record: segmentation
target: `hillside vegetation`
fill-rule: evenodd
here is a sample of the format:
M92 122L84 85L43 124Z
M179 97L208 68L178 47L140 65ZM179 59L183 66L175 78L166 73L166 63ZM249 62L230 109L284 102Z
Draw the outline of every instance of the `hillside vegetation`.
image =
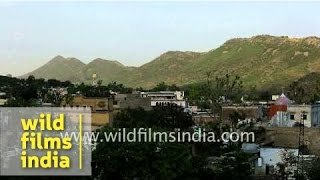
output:
M169 84L185 85L204 81L206 72L211 71L216 75L228 73L232 75L239 75L241 78L245 87L255 86L258 88L275 87L284 87L304 76L313 72L320 72L320 38L316 37L298 38L291 38L284 36L279 37L266 35L261 35L250 38L241 38L231 39L218 48L210 51L201 53L193 52L170 51L163 54L150 62L138 67L127 67L116 61L112 61L100 59L96 59L89 63L85 64L74 58L63 58L61 55L56 57L43 66L25 76L32 75L43 78L55 78L61 80L69 80L75 82L90 82L92 73L97 73L99 79L103 80L104 84L115 81L131 87L139 87L150 88L161 82Z

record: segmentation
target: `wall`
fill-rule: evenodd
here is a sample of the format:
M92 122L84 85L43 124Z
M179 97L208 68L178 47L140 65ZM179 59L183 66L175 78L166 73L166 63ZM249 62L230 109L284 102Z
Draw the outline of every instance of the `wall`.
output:
M287 106L285 105L271 105L269 109L268 110L268 117L269 121L278 111L286 112L287 110Z
M299 128L279 127L275 128L266 128L266 136L265 134L266 139L264 143L269 144L271 144L276 147L293 148L298 148L299 142ZM304 139L305 139L304 143L310 151L311 153L316 155L320 155L320 128L304 128Z
M235 111L239 112L240 113L244 113L246 117L247 118L254 119L258 119L260 117L259 112L259 107L257 106L223 106L222 108L223 114L223 116L222 114L224 120L229 120L230 122L230 119L229 115Z
M147 97L141 98L143 97L127 96L126 99L122 100L119 105L120 109L129 108L136 108L140 107L147 111L151 110L152 109L151 104L151 98Z
M84 107L91 108L91 124L94 130L95 129L104 125L107 124L112 124L113 116L113 101L111 98L103 97L93 97L75 96L73 100L70 104L65 103L67 102L62 102L61 106L72 107L74 108L79 107Z
M111 113L101 112L94 112L92 113L91 124L94 126L102 126L111 122L112 118L112 114Z

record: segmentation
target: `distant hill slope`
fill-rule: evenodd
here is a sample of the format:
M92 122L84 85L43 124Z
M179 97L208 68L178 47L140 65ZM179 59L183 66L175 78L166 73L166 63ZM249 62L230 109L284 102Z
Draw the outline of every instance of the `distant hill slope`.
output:
M139 67L132 72L130 78L125 80L125 83L139 86L144 87L151 87L161 82L164 82L172 84L183 84L189 82L189 80L193 78L191 72L186 71L185 67L189 64L197 64L198 59L206 53L187 52L175 51L170 51L161 55L152 61Z
M205 77L206 72L211 71L217 75L227 73L241 76L246 87L255 85L259 88L263 87L280 86L284 87L294 81L312 72L320 72L320 39L316 37L298 38L278 37L266 35L262 35L249 38L241 38L231 39L218 48L204 53L190 52L170 51L161 55L157 58L148 63L136 68L124 66L116 61L109 61L97 59L86 65L82 63L75 63L76 68L68 72L71 62L61 67L53 64L49 64L52 60L47 64L28 74L34 74L36 77L53 78L64 80L68 79L72 81L90 81L92 72L97 73L99 78L105 83L116 81L131 87L151 87L163 81L169 84L183 85L203 81ZM51 70L55 69L60 67L59 73L51 74ZM68 61L62 59L63 63Z
M82 72L83 81L87 82L91 82L91 78L93 73L97 73L97 79L101 79L104 83L108 83L114 81L120 82L119 81L123 82L123 79L125 79L125 74L126 74L133 69L125 66L117 61L107 60L106 60L98 58L89 63L82 69L81 74Z
M58 55L51 60L47 63L39 68L21 77L27 77L30 75L32 75L38 78L51 79L56 79L65 81L66 80L73 80L71 81L78 80L83 80L81 79L74 79L75 74L81 73L83 69L86 65L82 62L79 60L75 58L65 58L59 55Z

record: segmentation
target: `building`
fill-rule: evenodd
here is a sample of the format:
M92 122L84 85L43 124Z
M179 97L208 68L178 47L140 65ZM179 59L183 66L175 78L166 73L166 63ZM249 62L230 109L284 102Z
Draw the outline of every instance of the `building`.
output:
M255 171L256 169L256 174L274 174L275 170L276 167L278 163L282 163L282 156L290 152L296 157L298 156L298 149L287 149L283 148L265 147L261 147L260 150L260 155L257 161ZM290 167L289 171L293 171L297 168L295 166L291 166L293 167Z
M291 127L303 120L304 126L307 127L311 127L311 105L302 104L300 105L291 103L293 102L282 93L270 107L269 106L268 113L268 119L271 120L271 124L272 126L281 127Z
M286 112L287 110L287 105L278 105L272 104L268 109L267 115L269 120L273 118L274 118L274 117L277 113L278 112Z
M311 105L297 105L291 104L287 106L281 105L277 107L282 107L284 108L279 108L271 118L271 124L272 126L281 127L292 127L300 123L301 120L303 120L303 123L305 127L311 127Z
M313 104L311 107L311 117L312 115L311 120L312 122L311 123L312 127L320 127L320 103L316 103L318 104Z
M184 98L184 91L161 91L157 92L142 92L140 93L141 97L145 98L147 97L151 98L151 106L161 106L176 105L185 108L187 107L187 103L185 99Z
M272 101L276 101L280 96L281 95L272 95L271 98Z
M68 103L65 101L62 102L61 106L66 107L77 108L82 107L91 109L91 115L92 115L91 119L91 123L92 129L96 129L110 123L111 125L113 118L113 102L112 98L98 97L85 97L81 95L77 96L75 96L72 101Z
M270 119L274 117L277 113L277 112L281 111L282 112L286 112L287 110L288 105L292 104L291 103L291 100L288 98L282 93L269 108L268 113L268 119ZM273 98L275 98L278 96L273 95L272 99Z
M135 93L131 94L115 94L113 100L113 107L115 111L117 111L121 109L132 108L132 109L139 108L139 107L144 109L144 110L148 111L152 109L151 104L151 98L149 97L141 97L140 93Z
M311 124L311 111L312 106L310 105L304 105L306 104L300 105L295 105L291 104L290 106L289 104L287 111L289 114L289 118L290 120L296 122L294 123L299 123L301 119L303 120L305 128L306 127L312 127Z
M275 115L272 118L270 122L270 125L273 127L293 127L295 122L295 121L290 120L290 114L288 112L282 111L277 111Z

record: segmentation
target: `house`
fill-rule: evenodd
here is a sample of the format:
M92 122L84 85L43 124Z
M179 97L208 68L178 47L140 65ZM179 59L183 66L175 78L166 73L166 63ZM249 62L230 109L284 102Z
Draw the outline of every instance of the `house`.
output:
M92 129L96 129L105 125L106 124L111 124L113 119L113 102L112 98L100 97L87 97L80 95L76 95L71 102L67 102L64 100L61 105L63 107L80 108L78 107L89 108L91 109L91 123Z
M147 97L151 98L151 106L161 106L176 105L185 108L187 107L187 103L185 99L184 98L184 91L160 91L158 92L141 92L140 95L145 98Z

